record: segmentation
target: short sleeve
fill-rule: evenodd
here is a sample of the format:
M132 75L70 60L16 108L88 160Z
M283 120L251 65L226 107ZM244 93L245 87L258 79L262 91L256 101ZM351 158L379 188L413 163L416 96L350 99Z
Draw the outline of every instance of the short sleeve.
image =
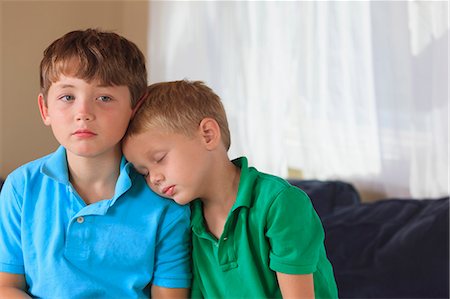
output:
M10 177L8 177L5 182L0 193L0 272L6 272L14 274L24 274L24 267L21 243L21 199L15 191Z
M153 284L161 287L174 288L190 288L192 279L191 268L191 246L190 223L190 211L188 206L180 206L172 202L165 216L159 232L156 247L155 266Z
M269 266L273 271L289 274L308 274L316 271L320 252L323 245L324 237L324 233L321 221L313 207L309 197L302 191L296 187L290 186L279 193L268 210L266 235L270 244L270 261Z

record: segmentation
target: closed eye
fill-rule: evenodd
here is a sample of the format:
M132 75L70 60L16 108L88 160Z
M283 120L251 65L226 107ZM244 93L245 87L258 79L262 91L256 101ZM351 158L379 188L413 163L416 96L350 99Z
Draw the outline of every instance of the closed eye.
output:
M140 170L138 171L144 178L145 176L145 178L149 176L149 172L145 170Z
M148 177L149 173L147 170L147 169L144 168L140 168L134 167L137 172L141 175L145 177L145 178Z
M155 159L155 163L159 163L163 161L166 156L166 153L161 153L156 155L155 154L154 161Z

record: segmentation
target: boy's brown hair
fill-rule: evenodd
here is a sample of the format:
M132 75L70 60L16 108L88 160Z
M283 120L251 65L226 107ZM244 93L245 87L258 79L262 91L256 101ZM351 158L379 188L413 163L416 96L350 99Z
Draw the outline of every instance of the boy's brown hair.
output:
M197 130L200 123L204 118L211 118L217 121L221 131L222 141L227 151L230 146L230 134L225 110L220 98L213 90L200 81L192 81L182 80L180 81L164 82L153 84L149 86L140 106L130 124L127 132L125 136L130 136L141 133L150 128L160 128L172 133L180 133L190 136Z
M44 56L40 65L40 83L41 93L46 97L51 84L57 81L61 75L73 76L88 81L98 79L102 84L109 85L124 85L128 86L131 96L131 105L133 108L147 88L147 74L144 55L134 43L115 33L93 29L71 31L49 45L44 52Z

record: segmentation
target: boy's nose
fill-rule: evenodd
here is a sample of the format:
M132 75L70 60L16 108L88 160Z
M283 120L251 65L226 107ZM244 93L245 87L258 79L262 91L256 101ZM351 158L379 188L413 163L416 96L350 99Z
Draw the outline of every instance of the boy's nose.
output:
M76 117L76 120L79 121L89 121L93 119L93 116L91 114L83 113L78 113Z
M76 118L77 121L90 121L94 119L94 116L91 105L90 105L89 101L79 101L77 109Z
M163 179L163 176L160 174L151 174L150 176L150 180L151 184L155 185L159 185Z

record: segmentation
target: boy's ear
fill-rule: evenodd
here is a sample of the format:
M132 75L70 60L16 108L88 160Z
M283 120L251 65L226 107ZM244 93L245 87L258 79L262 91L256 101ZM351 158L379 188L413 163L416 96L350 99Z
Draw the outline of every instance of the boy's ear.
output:
M41 92L38 97L38 103L41 117L45 125L49 126L51 124L50 117L48 114L48 108L43 95Z
M209 150L215 149L221 142L221 133L220 128L216 120L215 120L211 118L204 118L200 123L199 128L201 136L206 147Z

